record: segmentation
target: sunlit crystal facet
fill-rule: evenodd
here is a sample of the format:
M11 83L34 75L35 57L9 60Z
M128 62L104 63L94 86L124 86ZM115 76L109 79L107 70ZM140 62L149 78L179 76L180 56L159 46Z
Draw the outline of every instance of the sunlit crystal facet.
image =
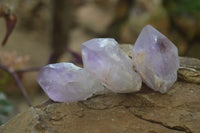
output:
M96 38L98 39L93 39L83 43L81 46L83 63L86 70L91 73L92 77L93 76L102 82L103 82L105 86L109 89L114 92L121 93L135 92L141 89L141 80L140 75L133 71L131 59L120 49L119 45L114 39L108 38Z
M133 61L136 69L140 74L143 79L144 82L151 88L162 93L165 93L173 84L177 79L177 71L179 67L179 65L178 52L176 47L171 41L158 31L150 25L146 25L142 30L133 48Z

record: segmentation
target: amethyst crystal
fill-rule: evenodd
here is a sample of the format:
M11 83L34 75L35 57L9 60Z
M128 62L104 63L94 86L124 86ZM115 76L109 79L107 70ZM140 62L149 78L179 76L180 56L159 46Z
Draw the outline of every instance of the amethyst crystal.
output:
M135 92L141 89L141 80L140 75L133 71L131 59L120 49L119 45L114 39L106 38L100 38L98 39L93 39L86 42L81 45L83 64L85 69L89 72L96 78L102 82L109 89L114 92L121 93Z
M138 71L143 79L144 82L151 88L162 93L165 93L173 84L177 79L177 71L179 67L179 65L178 52L176 47L171 41L158 31L148 24L146 27L144 27L139 36L133 48L133 59L136 70Z
M42 88L49 97L51 99L54 101L59 102L73 102L81 100L84 100L91 96L97 91L102 88L102 87L99 82L95 80L85 70L72 64L73 63L59 63L55 64L51 64L46 66L42 68L38 74L37 79L38 82Z

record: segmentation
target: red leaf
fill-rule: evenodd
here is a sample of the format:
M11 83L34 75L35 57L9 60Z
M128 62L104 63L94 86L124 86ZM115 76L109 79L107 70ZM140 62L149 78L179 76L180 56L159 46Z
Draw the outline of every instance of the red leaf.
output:
M11 15L7 17L5 17L7 30L6 33L6 34L2 43L3 47L5 45L8 39L8 38L12 32L15 27L17 20L17 19L16 15Z
M0 4L0 17L3 17L5 19L6 23L6 27L7 29L6 30L6 34L3 40L2 45L4 46L6 43L8 39L8 38L12 32L15 27L15 26L17 22L17 18L15 14L12 14L6 13L5 8L3 8Z

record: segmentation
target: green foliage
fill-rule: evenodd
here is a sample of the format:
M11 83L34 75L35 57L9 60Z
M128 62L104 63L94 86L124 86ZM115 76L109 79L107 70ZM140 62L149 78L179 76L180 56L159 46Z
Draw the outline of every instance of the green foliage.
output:
M177 1L171 0L163 0L163 3L165 7L167 7L168 12L169 10L170 15L182 15L180 14L188 15L192 15L190 14L196 15L200 15L200 1L198 0L175 0Z
M5 121L6 118L13 109L13 105L12 104L7 98L4 93L0 91L0 125L2 125Z
M7 84L11 77L7 72L4 71L0 72L1 74L2 72L2 75L0 79L0 91L4 90L2 89L5 88L6 83Z
M1 75L0 82L0 125L1 125L6 122L8 118L7 118L12 110L13 110L13 106L12 104L7 98L3 92L2 92L5 87L6 83L7 85L11 77L8 73L4 71L0 71Z

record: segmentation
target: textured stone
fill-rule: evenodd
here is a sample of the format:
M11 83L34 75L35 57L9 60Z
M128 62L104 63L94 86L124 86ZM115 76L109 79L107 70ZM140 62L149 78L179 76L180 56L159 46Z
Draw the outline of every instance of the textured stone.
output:
M139 72L142 77L144 82L151 88L162 93L165 93L173 84L177 79L177 71L179 66L179 62L177 49L175 45L162 34L151 26L149 25L148 25L143 28L133 48L133 59L136 70Z
M185 81L188 82L199 84L200 84L200 60L195 58L181 57L179 57L180 65L178 72L178 78L180 78L180 79Z
M37 79L38 82L42 88L49 97L51 99L54 101L59 102L73 102L81 100L85 100L98 90L103 88L99 82L93 79L88 72L81 68L76 66L71 63L58 63L56 64L51 64L46 66L42 68L38 74ZM95 90L94 88L95 85Z
M93 97L83 102L73 103L51 103L47 102L44 104L34 107L32 107L16 116L7 123L1 126L0 127L0 132L3 133L81 133L151 133L200 133L199 122L200 124L200 87L198 84L181 82L176 82L172 88L164 95L153 91L144 86L143 87L141 92L129 94L119 94L101 95Z
M140 90L141 86L141 80L140 75L133 71L132 66L132 62L130 58L120 49L119 45L114 39L106 38L100 38L98 39L93 39L86 42L81 45L82 52L82 56L84 67L90 73L99 80L103 82L107 88L114 92L120 93L124 93L133 92Z

